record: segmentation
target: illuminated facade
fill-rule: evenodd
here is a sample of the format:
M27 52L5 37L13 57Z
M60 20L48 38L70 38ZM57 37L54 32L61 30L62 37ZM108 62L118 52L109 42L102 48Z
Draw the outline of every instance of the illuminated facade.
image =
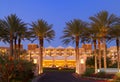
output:
M50 46L43 49L43 66L46 67L75 67L75 62L76 64L75 58L76 60L75 55L75 48L70 46L69 46L65 48L61 46L55 47L57 48ZM34 63L38 64L39 62L39 48L37 44L28 44L28 48L27 52L28 54L25 58L29 60L32 59L33 59ZM81 48L79 48L79 54L81 55L85 55L90 56L92 53L92 48L91 44L83 44ZM109 53L106 55L110 57L114 64L114 61L116 61L118 57L117 56L117 50L116 46L111 46L111 47L107 49ZM9 47L0 47L0 54L9 54ZM101 45L101 50L103 50L104 45ZM23 47L21 44L21 49L22 51Z
M108 55L111 59L114 64L115 60L116 62L118 58L117 53L117 47L116 46L112 46L109 48L108 49L109 52Z
M9 54L9 47L0 47L0 54Z
M43 66L46 67L72 67L70 68L75 67L75 61L76 63L75 58L75 48L70 46L65 48L61 46L59 46L55 48L51 46L50 46L46 48L44 48L43 53ZM39 59L39 49L37 44L29 44L28 46L28 50L27 50L29 54L28 59L31 59L32 58L35 64L36 62L38 65L39 60L38 57ZM92 51L92 47L91 44L85 44L80 48L79 49L80 53L78 54L84 54L91 55Z

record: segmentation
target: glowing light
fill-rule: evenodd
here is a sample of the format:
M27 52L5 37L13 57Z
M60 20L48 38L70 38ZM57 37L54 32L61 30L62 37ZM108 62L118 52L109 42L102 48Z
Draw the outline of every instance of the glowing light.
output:
M63 68L59 67L59 71L60 70Z
M84 64L84 59L81 59L80 62L82 64Z
M98 69L98 72L100 72L100 69Z
M34 59L33 63L36 64L37 63L37 59Z

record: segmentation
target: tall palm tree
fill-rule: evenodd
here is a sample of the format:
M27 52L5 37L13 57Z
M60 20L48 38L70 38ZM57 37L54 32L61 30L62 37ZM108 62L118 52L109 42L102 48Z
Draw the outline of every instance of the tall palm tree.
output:
M119 49L120 43L120 23L119 23L115 25L111 28L109 34L110 32L110 37L113 38L111 39L116 41L117 52L118 62L118 69L120 72L120 56L119 51L120 47Z
M95 68L95 73L99 72L98 71L97 68L98 70L97 62L98 64L97 60L99 59L100 60L102 59L98 58L97 47L97 40L101 38L98 36L98 28L96 28L96 26L92 21L86 29L85 28L85 32L84 35L83 33L82 42L86 43L84 42L91 43L93 45L94 49L93 53L95 58L94 57L95 61L94 59L95 64L94 62Z
M31 32L32 32L34 37L39 40L40 49L40 53L39 57L40 61L39 64L40 62L39 67L39 73L42 73L43 72L42 67L43 69L42 61L43 63L43 51L44 43L44 39L48 41L49 43L51 39L52 41L55 35L55 33L53 29L52 30L52 26L50 23L50 25L45 21L41 19L37 21L36 22L32 22L32 23L31 27L32 25Z
M110 14L106 11L101 11L95 15L90 17L90 21L91 19L92 21L96 26L97 29L98 27L98 35L101 39L102 38L104 46L104 68L106 71L107 66L106 61L106 54L107 56L106 49L106 40L108 33L109 29L116 21L116 16L114 14Z
M23 40L24 39L26 34L27 34L27 26L26 25L28 24L24 23L21 19L19 19L19 23L17 27L15 27L15 29L13 35L14 33L14 39L13 37L14 43L14 53L16 56L16 58L19 58L20 52L20 48L21 40ZM17 46L18 43L18 48Z
M21 19L20 19L15 15L17 14L12 14L6 17L4 18L6 19L2 19L1 18L0 23L2 27L3 29L4 27L4 32L6 37L2 40L6 40L6 42L10 42L10 55L13 56L13 42L14 36L16 32L16 28L20 27L18 26L21 25Z
M90 39L93 44L94 48L94 53L95 61L94 59L95 63L95 73L99 72L96 70L98 69L97 64L97 55L98 57L97 52L97 38L98 40L97 34L97 30L94 25L94 24L91 23L91 27L89 31L88 29L89 32L87 32L91 34L89 34L90 36L86 38Z
M82 21L83 20L76 19L72 20L66 23L66 29L65 27L63 31L64 35L60 38L64 40L61 41L65 44L67 44L71 42L76 44L76 49L75 47L76 55L76 73L80 74L80 70L78 69L80 69L79 64L79 43L84 32L84 30L87 26L87 23Z
M29 33L25 23L23 22L20 26L20 27L17 32L17 36L18 44L18 55L17 55L19 58L20 54L21 44L21 40L25 40L23 39L28 37L27 36Z
M100 33L98 33L99 32L99 28L98 28L95 23L92 22L91 25L92 28L91 28L90 36L94 45L94 54L96 54L97 55L97 52L96 51L97 48L99 49L98 56L95 57L98 57L99 63L98 64L99 64L99 69L101 69L102 66L102 64L101 64L101 40L102 38L100 37ZM94 43L96 43L95 45ZM99 45L97 46L97 45ZM98 44L97 44L98 43ZM96 59L96 58L95 59Z

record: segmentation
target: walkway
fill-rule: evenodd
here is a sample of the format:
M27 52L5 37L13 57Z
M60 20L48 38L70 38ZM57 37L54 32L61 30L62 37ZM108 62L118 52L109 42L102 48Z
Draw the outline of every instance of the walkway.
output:
M80 79L74 77L72 74L73 73L67 72L47 72L49 73L45 73L47 74L45 75L37 81L40 82L103 82L105 81L100 81L90 80L82 79L78 78Z

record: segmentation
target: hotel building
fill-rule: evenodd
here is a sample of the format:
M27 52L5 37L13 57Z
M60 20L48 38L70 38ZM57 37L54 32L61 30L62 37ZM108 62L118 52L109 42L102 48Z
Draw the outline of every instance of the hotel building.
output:
M65 48L61 46L55 47L50 46L43 49L43 66L46 67L73 67L74 69L75 65L75 48L71 46L69 46ZM38 64L39 62L39 48L37 44L28 44L28 48L27 51L28 55L26 55L23 57L29 60L33 60L34 63ZM81 48L79 48L79 54L82 55L91 56L93 51L92 49L92 45L90 44L83 44ZM117 59L117 51L116 46L112 46L106 50L108 50L108 52L107 56L110 57L113 62L114 63ZM0 54L9 54L9 47L0 47ZM24 50L22 44L21 46L21 50ZM105 45L100 45L102 46L101 50L104 50L103 46Z
M69 46L65 48L61 46L55 47L57 48L50 46L43 49L43 67L69 67L74 68L75 66L75 48L71 46ZM27 59L33 59L34 63L38 64L39 60L39 48L37 44L28 44L28 50L27 50L29 54L27 57ZM90 55L91 55L92 51L92 47L91 44L83 44L81 48L79 48L79 54Z

